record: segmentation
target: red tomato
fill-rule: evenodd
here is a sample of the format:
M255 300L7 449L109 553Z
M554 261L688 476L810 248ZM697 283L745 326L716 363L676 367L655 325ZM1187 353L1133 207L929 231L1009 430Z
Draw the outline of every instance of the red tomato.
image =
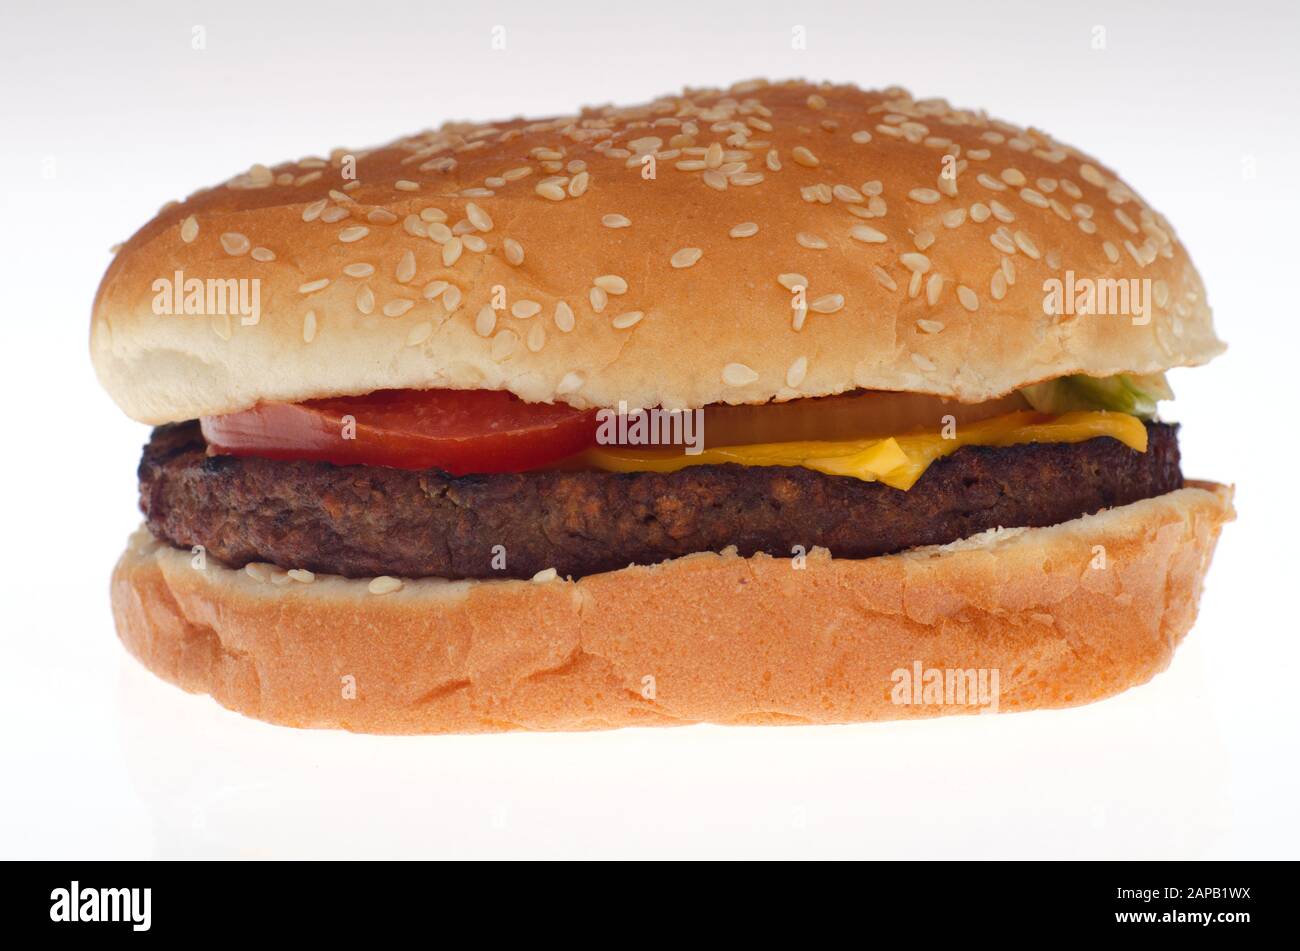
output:
M201 418L201 429L213 453L247 455L279 459L324 461L340 465L361 464L410 469L436 468L455 474L523 471L563 459L595 444L595 413L557 404L527 403L507 392L478 390L387 390L354 397L340 397L296 403L265 403L243 412ZM355 438L344 438L346 416L355 419Z

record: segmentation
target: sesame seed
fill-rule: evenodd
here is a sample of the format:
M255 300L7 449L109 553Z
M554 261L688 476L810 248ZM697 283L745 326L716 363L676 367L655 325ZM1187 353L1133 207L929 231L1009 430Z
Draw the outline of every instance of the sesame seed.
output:
M312 584L315 580L315 574L311 570L294 568L287 571L286 574L288 578L299 583L306 584Z
M369 234L369 229L363 226L351 226L339 231L338 238L341 242L348 243L352 243L361 240Z
M896 282L883 268L873 265L872 271L878 282L882 286L891 291L897 291L898 287Z
M691 267L699 261L703 253L702 249L694 247L685 247L675 252L670 259L671 266L676 269L682 269Z
M487 232L492 230L493 226L493 221L489 214L477 204L473 202L468 202L465 209L467 218L476 229L481 232Z
M602 217L602 223L605 227L612 228L622 228L629 227L631 223L630 219L620 214L607 214Z
M979 302L977 294L971 289L964 285L957 286L957 297L962 306L967 310L973 312L977 310L979 306Z
M395 274L397 281L404 284L409 282L415 277L416 271L416 261L413 251L407 250L402 255L397 266Z
M817 235L806 232L801 232L796 235L796 241L802 246L809 249L825 249L830 246L824 239Z
M511 311L512 316L522 319L527 319L532 317L541 311L541 304L535 301L526 299L516 301L512 306Z
M553 567L539 571L531 577L533 583L547 583L556 580L558 576L557 570Z
M863 203L865 199L861 192L851 186L842 184L838 184L832 187L832 193L835 198L846 203Z
M1013 237L1018 248L1024 253L1031 258L1036 260L1040 258L1040 253L1037 247L1030 237L1024 231L1016 231Z
M978 202L973 204L970 209L970 215L972 220L977 223L982 223L988 219L990 215L990 208L982 203Z
M382 308L383 315L390 317L396 317L401 316L411 309L414 305L414 301L403 299L388 301Z
M447 213L436 207L431 206L420 210L419 219L425 222L442 223L446 222L448 218Z
M1042 208L1047 208L1049 203L1045 196L1033 189L1025 187L1021 189L1019 193L1022 200L1029 204Z
M461 239L465 249L476 253L480 253L486 250L487 245L485 240L480 236L476 234L466 234Z
M845 301L843 294L829 294L818 298L812 302L809 306L812 311L817 313L828 314L837 312L843 308Z
M517 241L507 237L503 242L503 248L505 259L512 265L517 266L522 264L524 260L524 251L522 245Z
M394 223L398 220L396 215L386 209L376 208L370 211L367 215L367 220L372 223L381 224L390 224Z
M330 281L328 278L323 278L301 284L298 289L300 293L306 294L315 292L324 288L329 285Z
M628 285L625 279L617 275L608 274L596 277L592 282L595 286L610 294L619 295L626 293L628 289Z
M583 385L585 378L582 374L576 371L570 371L565 374L557 385L556 391L558 395L566 395L576 391Z
M582 171L575 175L568 184L568 194L572 197L579 197L584 194L588 187L590 176L587 171Z
M626 329L635 325L643 318L644 314L642 311L630 311L617 315L611 322L613 327L620 329Z
M949 229L954 229L963 224L967 216L967 212L965 208L956 208L944 213L941 219L944 226Z
M920 274L927 272L930 268L931 264L930 260L926 255L914 252L907 252L900 255L900 262L907 268L915 273Z
M441 302L448 315L456 311L462 301L462 292L460 288L450 284L441 295Z
M183 221L180 232L183 242L188 243L193 242L198 235L199 231L199 226L196 217L191 215Z
M417 191L420 187L418 183L408 180L397 180L395 183L395 188L404 191Z
M441 254L442 262L445 267L452 267L461 256L463 249L463 243L461 239L457 237L452 237L442 245L442 250Z
M593 286L589 291L589 301L594 312L598 314L603 312L608 302L608 293L602 288L598 286Z
M981 172L977 177L977 182L990 190L999 191L1003 191L1008 187L1002 182L985 173Z
M575 325L575 318L573 310L565 301L561 300L556 305L553 318L556 326L559 330L566 333L572 331Z
M720 191L725 191L728 185L728 180L726 176L717 170L709 169L702 174L702 179L705 184L714 189Z
M1093 165L1086 163L1082 163L1079 167L1080 176L1087 182L1097 187L1103 188L1107 187L1107 182L1105 177Z
M367 285L362 285L358 290L356 297L356 305L359 311L364 315L368 315L374 312L375 298L372 289Z
M806 357L800 356L791 364L787 371L785 380L788 387L793 389L799 387L805 378L806 375L808 362Z
M758 379L758 373L748 366L740 363L729 363L722 370L722 380L727 385L737 387L750 384Z
M317 318L314 310L308 310L304 316L302 331L303 339L305 343L311 343L315 338L317 331Z
M431 300L441 295L450 286L448 281L442 280L435 280L425 285L422 291L422 295L427 299Z
M266 583L270 581L271 577L270 567L264 563L250 562L243 567L246 575L259 582Z
M934 234L928 230L922 230L914 235L914 244L918 250L924 251L930 247L935 242L936 238Z
M483 337L487 337L491 335L496 325L497 319L495 310L489 305L484 305L478 313L475 323L475 330L477 334Z
M385 575L373 578L368 584L368 589L371 594L378 595L383 595L398 591L403 587L403 583L400 579L390 576Z
M232 256L239 256L248 252L251 246L249 239L244 234L228 232L222 234L219 239L222 246L226 253Z
M797 273L784 273L779 275L777 279L780 284L788 290L793 291L797 288L807 288L808 284L808 280L804 275Z
M998 200L995 199L990 201L989 206L994 217L1005 223L1009 223L1015 220L1015 214Z
M871 133L865 130L859 130L852 133L851 138L852 141L857 144L864 144L869 143L872 139Z
M944 280L942 276L939 272L935 272L928 279L925 287L927 302L930 306L934 306L938 301L941 293Z
M325 209L328 203L327 199L320 199L310 203L304 207L301 217L304 222L308 222L318 219Z
M942 322L928 319L919 319L915 322L917 327L922 333L933 334L941 332L945 326Z
M540 182L534 189L537 194L544 198L554 201L562 201L567 196L565 191L558 183L548 181L546 182Z
M1016 246L1014 241L1004 231L1000 230L989 235L990 242L1000 251L1006 254L1012 254L1016 253Z
M1108 241L1103 243L1103 249L1108 259L1112 263L1118 263L1120 256L1117 248L1112 242Z
M804 146L796 146L791 153L794 160L799 165L807 167L816 167L820 165L820 161L809 149Z
M259 246L252 249L250 255L252 259L264 263L273 261L277 258L273 251L264 247Z
M855 240L866 243L885 243L888 237L882 232L873 227L867 225L859 224L852 227L849 232L850 236Z
M933 371L937 368L933 362L921 354L915 353L911 354L912 362L920 369L924 371Z
M1002 300L1005 296L1007 289L1007 279L1001 268L993 273L990 283L990 293L994 300Z
M752 236L758 233L759 227L756 223L750 222L744 222L731 228L728 235L733 238L744 238Z
M926 204L932 204L938 202L941 197L940 193L934 189L926 188L915 188L908 192L908 197L919 203Z
M411 327L408 333L406 341L407 346L417 346L427 340L432 334L434 328L432 322L427 321L423 321Z
M1000 174L1001 179L1007 184L1012 186L1019 187L1026 184L1026 176L1016 168L1012 167L1003 170Z
M451 240L454 236L450 228L444 224L439 222L432 222L426 225L427 236L436 243L441 244L445 244Z

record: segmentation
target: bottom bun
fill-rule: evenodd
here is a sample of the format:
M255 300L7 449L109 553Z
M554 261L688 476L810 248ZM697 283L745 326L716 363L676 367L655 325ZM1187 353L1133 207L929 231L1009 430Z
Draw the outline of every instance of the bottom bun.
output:
M364 581L322 576L305 584L270 566L230 569L159 542L144 528L133 536L113 575L112 600L119 635L129 651L158 676L246 715L284 725L389 733L567 730L706 722L733 724L834 723L1071 706L1097 700L1146 681L1165 668L1194 619L1204 576L1223 522L1233 517L1231 488L1194 482L1185 489L1051 527L992 531L952 544L861 560L835 559L819 548L798 559L707 553L565 581L406 581L400 590L375 595Z

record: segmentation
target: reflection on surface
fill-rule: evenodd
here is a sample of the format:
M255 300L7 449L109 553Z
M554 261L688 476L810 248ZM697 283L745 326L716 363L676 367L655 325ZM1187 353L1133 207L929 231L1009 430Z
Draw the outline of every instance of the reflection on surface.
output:
M157 857L384 857L815 856L903 858L980 857L1194 857L1209 850L1229 819L1223 746L1202 689L1199 653L1194 640L1181 648L1172 669L1145 687L1107 702L1073 710L846 727L696 727L583 734L425 737L374 737L273 727L227 712L205 697L183 694L124 659L118 690L123 742L131 781L154 823Z

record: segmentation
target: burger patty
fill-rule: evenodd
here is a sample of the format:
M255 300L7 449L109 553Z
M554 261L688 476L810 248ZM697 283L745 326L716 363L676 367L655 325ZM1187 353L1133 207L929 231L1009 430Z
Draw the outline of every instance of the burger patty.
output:
M140 506L154 535L180 547L204 546L209 554L234 567L256 561L353 577L387 575L452 578L528 578L548 567L574 577L734 546L746 557L759 551L788 557L796 546L828 548L836 557L860 558L953 541L996 527L1045 526L1182 488L1176 425L1148 423L1149 450L1142 454L1107 436L1078 443L1027 444L1002 448L969 446L933 463L910 491L796 467L696 466L669 473L620 473L555 470L453 477L441 472L209 455L196 421L156 428L139 464Z

